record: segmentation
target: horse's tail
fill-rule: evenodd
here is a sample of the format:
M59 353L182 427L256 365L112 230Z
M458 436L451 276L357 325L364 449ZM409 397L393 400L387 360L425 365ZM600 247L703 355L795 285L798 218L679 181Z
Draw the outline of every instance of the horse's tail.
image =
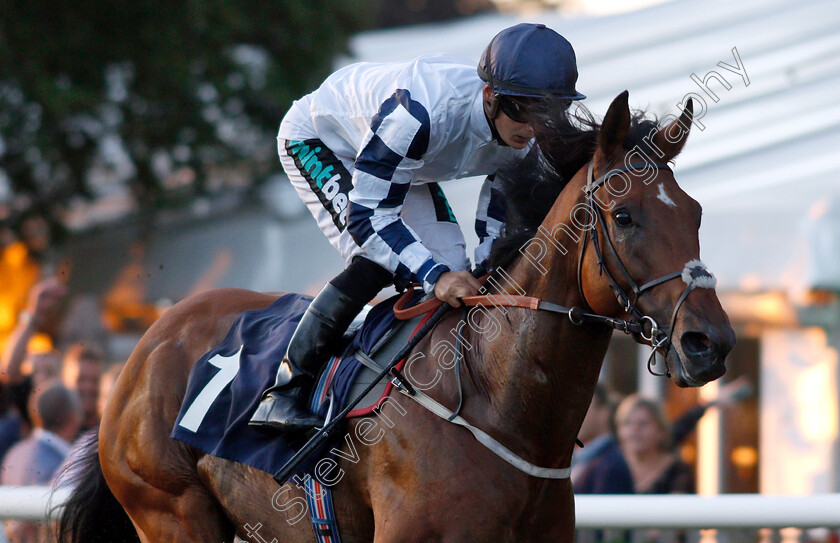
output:
M139 537L129 517L109 488L103 474L98 454L99 434L98 429L85 434L57 479L58 488L72 487L69 497L62 505L56 507L52 513L62 506L58 519L58 543L131 542L140 542Z

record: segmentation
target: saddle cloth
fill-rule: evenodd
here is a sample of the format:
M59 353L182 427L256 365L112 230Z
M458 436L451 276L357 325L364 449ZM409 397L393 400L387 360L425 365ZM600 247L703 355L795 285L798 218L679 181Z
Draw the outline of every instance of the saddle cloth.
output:
M261 432L248 426L248 421L258 405L262 392L274 382L275 375L293 333L312 298L296 294L285 294L266 308L243 313L234 324L223 341L199 360L191 371L181 409L170 436L213 456L236 461L273 474L307 441L303 435L284 435ZM321 373L311 399L313 410L323 416L340 411L364 389L380 371L365 354L377 351L378 367L384 368L417 328L419 319L402 323L393 314L394 297L379 304L370 310L363 324L341 357L334 357ZM383 379L347 417L368 415L379 401L390 393L392 385L388 379ZM343 431L339 431L298 468L297 474L307 473L343 436Z

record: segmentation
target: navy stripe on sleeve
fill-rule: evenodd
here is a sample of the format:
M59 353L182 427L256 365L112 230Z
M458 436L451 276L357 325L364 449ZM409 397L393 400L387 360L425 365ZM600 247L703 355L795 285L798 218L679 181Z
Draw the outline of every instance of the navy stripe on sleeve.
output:
M371 132L376 133L384 119L395 110L399 104L404 108L420 123L421 127L411 144L406 155L409 159L419 160L428 149L430 133L430 117L425 107L418 102L411 99L410 92L405 89L397 89L394 94L383 103L376 115L372 118L371 127Z
M370 127L372 132L376 133L385 117L386 117L396 109L400 102L398 95L399 91L382 103L376 115L372 118Z
M409 245L417 241L411 233L401 221L394 221L377 232L380 237L384 240L394 253L399 254Z
M380 202L378 207L383 208L394 208L402 205L409 190L411 185L407 183L404 184L392 183L389 189L388 195L383 199Z
M487 221L485 220L476 219L475 224L475 230L479 240L482 240L488 236L487 225Z
M505 222L506 216L506 203L502 194L502 193L494 188L491 188L489 205L487 211L487 216L501 222Z
M412 116L420 122L421 127L418 131L407 152L405 157L415 160L421 159L428 149L430 134L430 118L428 112L424 106L418 102L411 100L410 93L406 90L399 89L395 95L400 97L401 104L407 109Z
M416 278L419 282L423 283L427 282L431 284L436 283L440 275L446 271L450 271L449 267L443 264L436 263L433 259L429 259L422 265L416 274Z
M359 170L372 175L380 179L390 181L396 169L404 157L393 151L382 141L378 135L374 134L366 146L358 156L355 162L355 167Z
M363 206L350 201L348 211L348 229L353 239L361 247L375 232L370 220L375 211Z

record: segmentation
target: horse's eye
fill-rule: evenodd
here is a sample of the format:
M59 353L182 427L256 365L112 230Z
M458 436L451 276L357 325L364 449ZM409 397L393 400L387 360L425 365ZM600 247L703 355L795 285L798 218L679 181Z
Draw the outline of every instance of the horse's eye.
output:
M623 227L627 227L633 224L632 218L630 214L627 210L623 209L619 209L614 212L613 216L615 221L618 226Z

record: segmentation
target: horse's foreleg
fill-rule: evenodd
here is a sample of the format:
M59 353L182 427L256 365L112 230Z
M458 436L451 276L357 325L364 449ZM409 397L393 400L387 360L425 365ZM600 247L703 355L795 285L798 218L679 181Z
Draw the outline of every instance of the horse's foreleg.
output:
M127 512L143 543L231 543L234 537L234 528L210 491L203 486L196 469L195 461L189 448L173 440L147 440L143 444L135 443L125 454L100 441L100 456L105 477L116 498ZM132 421L129 413L127 422Z
M196 468L196 451L168 437L179 408L180 395L164 392L164 384L176 388L185 387L190 361L195 358L194 353L181 349L177 341L155 341L148 350L145 343L136 349L117 385L103 417L99 445L103 474L114 495L129 515L143 543L228 543L233 541L234 528L213 496L203 485Z
M213 494L215 499L227 512L228 517L236 527L243 540L251 542L282 543L310 543L313 539L313 531L303 492L289 484L281 488L269 474L245 465L219 458L204 456L199 461L197 466L199 475L205 487Z
M126 508L133 521L143 543L202 543L206 542L217 543L228 543L234 541L234 529L224 516L224 512L207 492L199 489L192 489L182 496L174 496L151 489L145 489L143 500L134 507L130 506ZM152 501L156 507L149 507Z

